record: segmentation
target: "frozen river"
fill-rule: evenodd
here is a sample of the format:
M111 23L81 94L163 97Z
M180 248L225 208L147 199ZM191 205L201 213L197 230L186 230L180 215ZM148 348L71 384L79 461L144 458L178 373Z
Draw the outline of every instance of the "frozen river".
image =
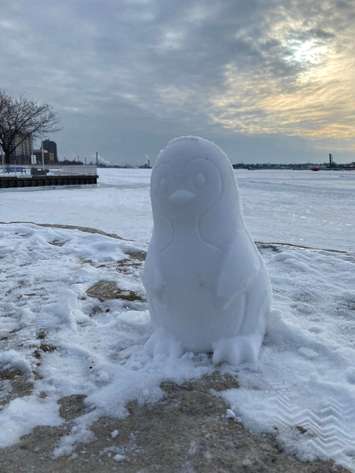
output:
M354 250L355 246L355 172L271 171L253 171L242 170L236 171L247 224L255 240L278 242L285 242L337 249ZM97 187L44 189L4 190L0 191L0 221L30 221L40 223L54 223L94 227L109 232L114 232L126 238L147 242L150 237L152 223L149 196L150 171L138 169L99 169L99 183Z

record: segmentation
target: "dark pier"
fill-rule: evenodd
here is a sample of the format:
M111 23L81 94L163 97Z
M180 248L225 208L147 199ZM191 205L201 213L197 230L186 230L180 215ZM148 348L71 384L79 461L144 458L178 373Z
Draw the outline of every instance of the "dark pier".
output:
M54 173L50 172L51 170L47 168L45 171L41 171L28 169L24 169L24 172L6 172L0 173L0 188L17 188L30 187L69 186L88 185L97 184L98 175L97 174L96 166L75 166L75 168L70 166L63 166L59 170L57 166Z
M25 177L19 177L15 176L7 177L0 176L0 188L10 188L27 187L50 186L57 186L82 185L97 184L97 175L74 175L67 176L47 176Z

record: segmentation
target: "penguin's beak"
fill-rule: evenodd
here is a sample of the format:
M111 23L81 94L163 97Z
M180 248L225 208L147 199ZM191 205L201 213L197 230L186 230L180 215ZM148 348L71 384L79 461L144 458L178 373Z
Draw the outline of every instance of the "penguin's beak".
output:
M195 194L189 191L185 190L177 190L169 196L169 199L172 203L180 205L186 204L194 199L195 195Z

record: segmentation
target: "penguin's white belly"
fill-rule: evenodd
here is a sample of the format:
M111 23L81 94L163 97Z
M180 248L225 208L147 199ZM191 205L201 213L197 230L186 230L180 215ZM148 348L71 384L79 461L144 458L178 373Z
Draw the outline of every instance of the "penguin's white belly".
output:
M237 332L242 323L245 309L245 293L238 296L226 310L223 306L223 302L218 299L217 291L219 274L221 269L222 257L221 251L203 244L191 246L184 245L184 241L176 242L165 251L161 253L158 262L164 286L161 296L154 301L154 310L152 314L159 326L164 327L181 341L185 349L193 351L211 351L213 343L219 339Z

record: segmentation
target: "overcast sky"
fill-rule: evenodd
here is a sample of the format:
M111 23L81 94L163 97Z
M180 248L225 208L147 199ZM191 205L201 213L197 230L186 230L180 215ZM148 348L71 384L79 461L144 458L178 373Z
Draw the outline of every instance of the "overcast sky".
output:
M233 162L258 162L325 161L330 151L338 161L355 161L355 0L47 0L0 0L0 87L12 95L21 95L51 104L60 115L62 130L52 137L57 141L61 158L76 155L92 157L97 149L103 158L118 163L141 163L147 155L152 159L170 138L184 134L195 134L214 140L225 149Z

